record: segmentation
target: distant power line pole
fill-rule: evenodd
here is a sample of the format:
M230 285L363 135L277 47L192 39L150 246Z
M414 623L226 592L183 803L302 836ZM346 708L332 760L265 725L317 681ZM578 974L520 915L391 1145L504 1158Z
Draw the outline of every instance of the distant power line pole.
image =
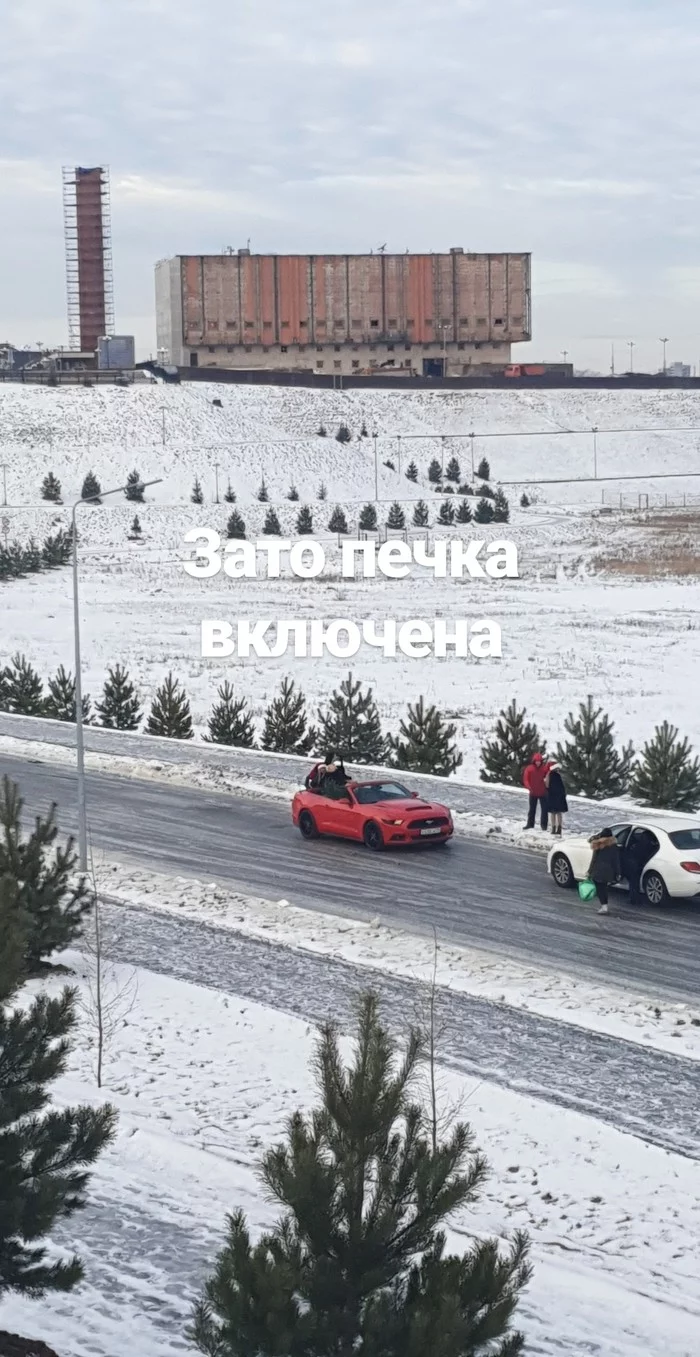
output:
M628 345L630 352L630 365L629 370L631 374L634 371L633 360L633 351L636 346L634 341L629 341Z
M668 342L668 337L662 337L659 341L662 346L663 359L662 370L664 377L667 372L666 347Z

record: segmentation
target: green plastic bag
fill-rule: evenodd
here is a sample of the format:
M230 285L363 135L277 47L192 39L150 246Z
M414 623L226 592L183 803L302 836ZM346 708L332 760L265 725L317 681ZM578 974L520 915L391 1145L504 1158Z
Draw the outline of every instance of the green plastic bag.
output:
M580 898L584 901L589 901L596 896L596 887L593 881L588 880L584 880L578 883L578 891Z

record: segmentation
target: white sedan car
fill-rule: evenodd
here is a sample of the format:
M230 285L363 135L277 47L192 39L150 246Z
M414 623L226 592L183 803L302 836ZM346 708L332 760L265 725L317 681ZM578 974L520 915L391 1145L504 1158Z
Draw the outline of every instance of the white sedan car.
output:
M671 821L641 817L609 825L622 850L641 839L646 860L641 877L641 889L651 905L660 905L670 898L700 898L700 819L678 817ZM582 836L562 837L550 850L547 860L547 869L557 885L564 889L573 887L588 875L592 854L589 837ZM625 890L629 885L623 878L618 884Z

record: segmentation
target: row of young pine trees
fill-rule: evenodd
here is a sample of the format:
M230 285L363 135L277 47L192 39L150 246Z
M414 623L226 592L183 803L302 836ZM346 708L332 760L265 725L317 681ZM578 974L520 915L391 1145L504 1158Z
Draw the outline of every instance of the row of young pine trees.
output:
M531 1276L528 1238L517 1231L509 1241L475 1237L463 1253L448 1253L445 1230L458 1212L462 1232L467 1208L477 1199L488 1174L469 1127L442 1101L436 1076L435 1018L420 1019L401 1047L390 1032L375 997L367 993L358 1003L351 1056L344 1059L338 1025L328 1020L319 1030L313 1067L318 1100L312 1112L291 1109L284 1139L264 1155L258 1169L262 1195L276 1203L279 1218L254 1241L243 1211L230 1202L231 1214L220 1222L222 1245L184 1335L191 1348L212 1357L420 1357L430 1351L445 1357L515 1357L524 1350L524 1337L513 1325L519 1299ZM26 834L19 790L6 776L0 785L0 1294L32 1298L70 1292L84 1280L83 1260L56 1247L54 1230L90 1202L90 1171L117 1134L118 1113L110 1103L52 1106L52 1089L67 1069L80 1015L78 992L72 985L50 995L37 987L57 953L80 944L99 916L96 891L77 875L72 843L61 844L53 810ZM56 1355L48 1346L0 1332L0 1353ZM434 1015L436 992L426 992L425 1013Z
M457 728L433 705L426 705L422 697L409 707L396 736L384 734L374 693L350 673L332 694L326 707L319 710L316 724L310 723L304 694L288 676L265 711L259 747L266 751L305 756L334 748L350 763L376 765L447 777L464 762L456 742ZM557 743L554 752L569 792L597 801L630 794L643 805L691 812L700 807L700 760L675 726L663 721L637 755L632 743L617 749L612 719L589 697L563 723L568 738ZM40 676L23 655L17 655L0 673L0 711L72 722L76 719L75 678L61 666L45 687ZM515 700L500 714L492 737L481 748L481 780L507 786L522 786L522 773L535 751L546 753L545 740ZM230 682L221 683L204 738L209 743L247 749L258 748L254 719L245 697L237 697ZM181 683L170 672L155 692L144 727L147 734L186 741L195 735L189 699ZM110 669L94 713L95 723L110 729L137 731L145 713L129 673L118 665ZM83 699L83 720L93 721L92 703L88 694Z

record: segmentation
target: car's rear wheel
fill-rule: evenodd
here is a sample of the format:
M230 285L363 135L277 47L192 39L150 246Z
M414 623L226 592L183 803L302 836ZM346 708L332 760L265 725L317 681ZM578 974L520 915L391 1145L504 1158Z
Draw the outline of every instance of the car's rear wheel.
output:
M644 876L643 887L644 895L649 903L654 906L659 906L665 903L668 899L668 894L665 883L659 873L655 871L651 871Z
M552 861L551 868L551 874L556 884L563 889L569 889L573 887L574 883L574 876L572 868L568 858L562 853L556 853Z
M307 810L303 810L299 818L299 829L302 836L308 840L319 838L319 833L313 815Z
M380 851L384 846L384 840L379 826L374 822L370 821L365 826L363 834L363 840L366 847L372 851Z

